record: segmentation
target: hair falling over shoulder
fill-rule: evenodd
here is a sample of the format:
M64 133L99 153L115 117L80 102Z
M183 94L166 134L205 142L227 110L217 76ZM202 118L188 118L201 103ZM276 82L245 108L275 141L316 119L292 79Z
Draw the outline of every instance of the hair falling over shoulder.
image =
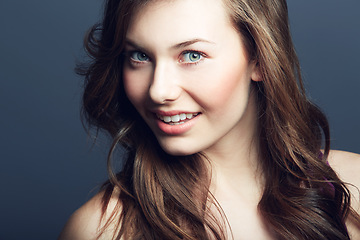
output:
M307 99L302 83L299 64L290 35L286 0L223 0L235 27L243 37L248 52L252 59L256 60L264 81L254 83L254 89L257 93L259 122L259 134L263 169L266 182L264 192L258 207L263 217L279 239L293 240L302 239L350 239L344 222L349 214L359 219L350 206L350 195L348 189L326 162L330 147L328 122L323 113ZM92 61L78 67L78 73L85 76L85 88L83 96L83 116L88 125L108 132L114 140L108 158L108 168L110 179L104 186L103 209L105 211L114 188L120 189L118 214L114 213L105 226L103 230L113 221L118 227L114 234L115 239L225 239L223 227L227 221L217 219L209 213L208 201L216 202L209 191L209 172L201 154L178 157L169 155L162 150L152 133L138 114L127 98L122 83L123 52L126 33L133 13L146 4L150 0L106 0L103 21L89 31L85 40L85 48ZM127 152L124 166L118 174L112 168L113 153L117 147L123 147ZM320 151L323 146L325 150L323 156Z

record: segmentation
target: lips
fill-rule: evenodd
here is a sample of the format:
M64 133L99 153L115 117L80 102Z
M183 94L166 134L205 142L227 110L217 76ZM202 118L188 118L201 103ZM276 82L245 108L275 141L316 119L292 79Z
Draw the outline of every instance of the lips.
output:
M165 123L172 125L175 125L182 124L192 119L198 115L200 113L183 113L171 115L159 114L158 112L156 115L157 118Z
M156 110L151 112L155 121L155 129L153 129L155 132L160 133L160 137L164 134L168 136L180 136L189 132L196 124L200 118L201 112L190 112L182 110L174 110L168 111Z

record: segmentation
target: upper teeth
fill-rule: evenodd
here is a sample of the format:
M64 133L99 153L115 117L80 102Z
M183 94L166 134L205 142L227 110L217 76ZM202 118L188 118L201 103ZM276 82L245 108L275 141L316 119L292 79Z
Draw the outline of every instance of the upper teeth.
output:
M195 115L196 117L197 113L182 113L180 114L179 114L171 116L165 116L157 114L157 117L167 123L173 122L176 123L182 121L186 119L192 119Z

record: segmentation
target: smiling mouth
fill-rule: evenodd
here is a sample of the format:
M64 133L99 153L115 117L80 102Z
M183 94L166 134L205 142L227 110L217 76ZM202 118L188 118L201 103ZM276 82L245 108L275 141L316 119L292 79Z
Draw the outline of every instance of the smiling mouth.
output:
M156 117L163 122L170 125L177 125L182 124L194 118L200 114L201 113L183 113L174 115L168 116L166 116L158 114L156 114Z

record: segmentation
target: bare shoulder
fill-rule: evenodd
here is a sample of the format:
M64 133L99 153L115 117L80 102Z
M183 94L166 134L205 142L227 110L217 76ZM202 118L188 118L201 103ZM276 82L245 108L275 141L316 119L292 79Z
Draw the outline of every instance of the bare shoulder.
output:
M338 175L343 182L347 183L347 186L351 193L351 204L354 210L360 215L360 155L354 153L342 151L334 151L330 151L328 160L330 165ZM360 225L356 224L354 220L349 219L346 223L351 237L351 239L360 240Z
M357 202L357 208L353 206L355 210L359 211L360 206L359 204L360 174L360 155L358 154L344 151L332 150L329 155L328 160L330 165L338 175L342 181L346 183L353 196Z
M111 215L113 211L118 203L118 191L114 191L111 197L108 207L102 220L102 207L103 206L102 199L104 192L100 192L97 194L77 210L71 215L59 237L58 240L84 240L107 239L111 239L114 232L108 231L113 228L109 227L100 238L98 238L100 231L104 225Z
M360 155L355 153L347 152L345 151L331 150L328 159L330 165L339 176L344 182L355 186L356 187L360 189ZM358 200L359 194L356 194Z

